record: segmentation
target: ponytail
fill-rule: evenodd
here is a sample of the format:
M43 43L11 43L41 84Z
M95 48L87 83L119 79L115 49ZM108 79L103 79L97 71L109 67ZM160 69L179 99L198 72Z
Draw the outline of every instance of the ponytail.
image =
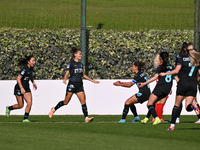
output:
M31 58L35 56L31 55L29 56L25 56L25 58L20 59L18 65L19 66L27 65L28 64L28 60L29 62Z
M187 51L188 44L185 42L182 44L181 51L181 53L179 53L183 56L186 55Z
M164 72L166 72L167 68L166 67L169 61L168 58L169 60L169 54L166 52L161 52L160 55L161 58L163 62L162 61L162 66L161 70Z

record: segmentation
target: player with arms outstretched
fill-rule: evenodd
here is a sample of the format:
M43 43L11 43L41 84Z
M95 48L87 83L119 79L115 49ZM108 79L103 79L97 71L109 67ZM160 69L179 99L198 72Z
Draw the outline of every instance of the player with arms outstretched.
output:
M139 92L131 97L127 100L126 100L123 111L122 117L119 123L125 123L126 121L126 117L129 111L129 107L134 115L134 119L130 122L136 122L140 121L140 117L138 116L136 108L134 104L138 103L142 103L141 104L146 101L147 101L150 95L150 89L149 85L147 85L142 88L139 88ZM128 87L129 88L134 85L134 84L148 81L148 79L146 75L142 70L144 63L142 62L135 62L132 67L132 72L136 74L135 75L132 81L133 82L122 82L118 81L114 83L112 83L116 86Z
M49 113L49 118L53 118L52 117L56 110L57 110L61 107L68 104L71 99L72 95L75 93L77 96L82 106L82 110L85 118L85 122L87 123L92 121L93 119L93 117L88 117L88 113L87 109L85 92L84 91L82 78L84 78L94 83L99 83L99 81L94 80L90 79L86 74L85 76L83 64L80 61L82 57L82 55L81 51L75 48L72 48L73 58L67 66L67 70L63 80L64 85L65 84L67 84L66 80L67 80L69 74L70 74L69 81L67 86L66 95L64 100L59 102L55 107L53 107Z

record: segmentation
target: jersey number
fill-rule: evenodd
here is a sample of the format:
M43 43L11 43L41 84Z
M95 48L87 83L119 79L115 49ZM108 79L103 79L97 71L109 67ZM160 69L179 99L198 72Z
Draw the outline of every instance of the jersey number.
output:
M170 83L172 79L172 75L166 75L165 80L167 83ZM169 70L168 72L170 72Z
M195 69L195 65L194 67L193 65L190 71L189 76L193 76L192 75ZM191 63L189 63L189 67L191 67Z

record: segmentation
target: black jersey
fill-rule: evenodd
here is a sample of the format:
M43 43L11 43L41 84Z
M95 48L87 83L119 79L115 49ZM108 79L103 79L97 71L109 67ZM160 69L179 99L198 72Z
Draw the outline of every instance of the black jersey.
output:
M139 71L134 77L132 81L134 84L137 83L142 83L148 81L148 78L144 72ZM143 86L145 87L139 88L139 92L144 93L144 92L149 93L150 93L150 87L148 83L147 85Z
M25 90L29 88L29 81L33 79L33 69L28 67L26 64L21 70L19 74L21 77L22 75L21 81L22 85ZM16 88L19 88L19 86L17 83Z
M71 72L70 73L69 82L73 82L71 83L77 82L82 83L83 71L84 71L83 66L84 65L80 62L76 62L73 60L69 63L68 63L67 67L67 71Z
M191 65L189 55L183 55L185 56L178 54L180 55L177 55L176 61L176 65L181 65L181 68L178 74L178 76L180 79L183 78L192 79L196 81L197 79L197 77L199 66L193 66Z
M172 79L172 75L167 75L165 76L159 76L157 85L155 86L164 86L169 85L167 86L171 89L173 81ZM167 64L165 68L163 68L163 64L159 65L156 70L156 74L160 74L162 72L169 72L173 70L175 68L173 66L168 63Z

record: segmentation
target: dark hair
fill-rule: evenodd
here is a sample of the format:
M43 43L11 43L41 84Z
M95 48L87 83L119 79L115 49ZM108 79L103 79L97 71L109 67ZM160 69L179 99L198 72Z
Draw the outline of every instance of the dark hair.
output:
M194 46L194 44L190 42L190 43L187 44L187 50L189 46Z
M29 56L25 56L25 58L20 59L18 65L18 66L27 65L28 63L28 61L31 61L29 60L35 56L31 55Z
M181 49L180 55L181 54L182 56L186 55L186 54L187 50L186 52L188 45L186 42L183 42Z
M161 52L160 55L161 58L163 62L162 61L162 66L161 71L166 72L167 70L167 68L166 67L169 61L169 56L168 52Z
M137 66L139 71L142 71L140 70L144 69L145 65L145 63L138 61L133 64L136 66Z
M71 58L74 58L74 54L76 54L79 50L80 52L80 50L74 47L72 47L72 51L73 57Z

